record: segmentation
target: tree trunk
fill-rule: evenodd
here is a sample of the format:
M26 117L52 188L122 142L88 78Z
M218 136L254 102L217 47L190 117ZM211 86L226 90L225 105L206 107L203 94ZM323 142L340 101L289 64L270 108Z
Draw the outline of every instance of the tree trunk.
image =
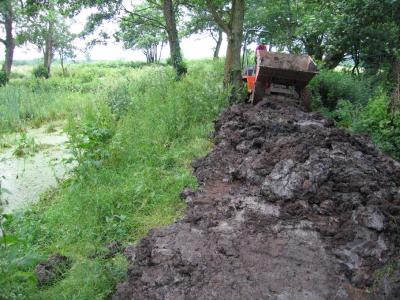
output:
M48 25L48 31L45 43L44 58L44 67L46 68L48 72L48 76L50 76L51 72L51 66L53 59L54 55L53 50L54 43L53 38L54 25L52 21L50 21Z
M164 42L161 42L160 51L159 49L157 60L156 58L156 63L160 63L161 58L164 45Z
M245 0L232 0L231 20L230 25L230 30L227 34L228 40L228 46L226 55L225 68L225 77L224 82L225 86L232 85L232 91L230 99L232 101L238 100L243 83L242 84L241 65L241 50L243 38L243 28L245 8Z
M187 73L187 69L183 62L177 28L176 26L175 11L172 0L163 0L163 13L166 23L168 39L170 47L170 54L173 66L179 78Z
M65 76L66 74L64 66L64 54L62 49L60 49L59 54L60 62L62 70L62 73L65 78Z
M217 8L212 0L208 0L206 1L208 9L212 15L214 20L223 31L227 34L228 44L226 55L225 65L224 86L226 87L231 86L232 88L230 98L231 102L239 100L241 94L240 92L243 86L241 71L241 50L243 38L243 29L245 9L245 0L232 0L232 5L229 22L224 21Z
M9 78L11 71L13 60L15 45L15 40L13 36L13 12L12 5L11 1L7 1L6 5L6 11L4 17L5 24L3 25L5 26L6 38L4 42L5 46L5 61L3 65L3 70L6 74L8 79Z
M223 33L222 29L219 29L218 34L218 38L216 42L216 48L215 46L213 57L214 59L218 59L219 58L219 54L221 47L223 39Z

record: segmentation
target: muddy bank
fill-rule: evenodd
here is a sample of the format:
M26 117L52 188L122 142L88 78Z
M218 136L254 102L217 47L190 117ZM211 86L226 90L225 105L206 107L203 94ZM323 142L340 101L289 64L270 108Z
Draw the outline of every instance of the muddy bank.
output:
M36 151L27 150L28 153L22 154L19 158L17 151L18 145L22 143L20 134L11 135L6 137L9 147L5 148L0 151L0 174L2 187L8 190L11 194L3 194L2 197L8 203L5 207L5 212L11 212L17 209L22 208L39 199L40 195L51 187L55 187L60 179L61 180L72 166L65 163L65 160L71 157L66 145L68 139L67 135L63 133L61 125L57 125L51 132L47 132L45 127L28 130L26 134L28 142L25 142L28 148L34 148L31 144L35 144Z
M367 138L352 135L333 127L333 123L319 115L306 113L295 105L269 98L256 106L244 105L234 106L224 112L216 123L215 148L209 155L192 164L201 187L196 193L189 190L183 192L188 208L184 219L168 227L152 230L136 247L125 250L130 262L127 281L119 285L113 299L400 299L399 280L392 280L397 271L391 265L398 254L400 237L400 164L380 153Z

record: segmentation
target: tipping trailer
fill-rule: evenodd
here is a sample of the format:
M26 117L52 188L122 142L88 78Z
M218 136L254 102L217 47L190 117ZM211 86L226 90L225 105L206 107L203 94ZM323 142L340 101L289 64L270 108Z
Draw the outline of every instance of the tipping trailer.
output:
M272 52L270 45L269 50L256 50L256 66L248 66L244 69L243 80L246 82L250 100L254 104L262 100L266 94L283 94L299 100L303 105L308 106L310 92L305 88L315 75L319 73L316 64L309 55L297 55L293 54Z

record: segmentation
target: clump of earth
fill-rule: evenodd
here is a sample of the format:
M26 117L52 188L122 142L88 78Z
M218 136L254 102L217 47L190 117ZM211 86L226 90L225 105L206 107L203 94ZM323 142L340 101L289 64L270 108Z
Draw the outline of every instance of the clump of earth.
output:
M247 104L235 105L223 112L215 125L215 148L209 155L194 162L194 172L201 185L197 191L185 190L182 194L188 205L185 217L173 225L153 230L134 247L127 248L125 252L130 262L127 280L118 287L113 299L372 299L400 299L399 270L397 260L400 239L400 163L380 153L367 137L352 135L333 126L333 122L316 113L307 113L294 103L271 97L254 106Z
M35 271L38 281L38 285L41 287L46 286L52 284L58 280L62 279L67 271L71 266L71 261L67 257L57 253L51 256L50 256L48 260L37 265Z

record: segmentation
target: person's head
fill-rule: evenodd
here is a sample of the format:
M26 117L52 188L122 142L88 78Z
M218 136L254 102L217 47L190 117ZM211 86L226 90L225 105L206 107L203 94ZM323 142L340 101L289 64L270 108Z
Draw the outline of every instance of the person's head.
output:
M265 38L263 37L262 36L259 40L259 44L261 44L265 45L267 42Z

